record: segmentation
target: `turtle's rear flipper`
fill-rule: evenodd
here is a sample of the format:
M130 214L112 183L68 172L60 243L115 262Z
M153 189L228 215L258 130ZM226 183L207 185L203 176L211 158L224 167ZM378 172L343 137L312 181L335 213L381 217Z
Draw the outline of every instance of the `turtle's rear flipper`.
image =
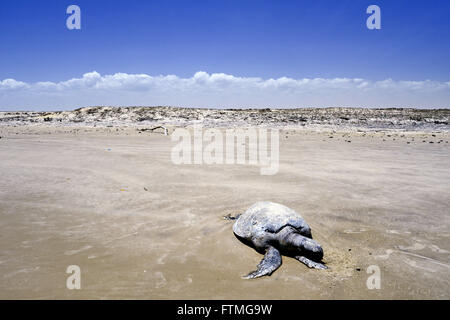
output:
M277 249L273 247L269 247L266 252L264 257L258 265L256 270L243 277L245 279L251 279L256 278L267 275L271 275L275 270L279 268L282 262L280 253Z
M328 269L328 267L321 263L315 262L303 256L296 256L295 258L299 261L303 263L310 268L321 269Z
M230 215L232 214L228 214L222 217L226 220L237 220L241 214L237 214L237 215L233 217L233 216Z

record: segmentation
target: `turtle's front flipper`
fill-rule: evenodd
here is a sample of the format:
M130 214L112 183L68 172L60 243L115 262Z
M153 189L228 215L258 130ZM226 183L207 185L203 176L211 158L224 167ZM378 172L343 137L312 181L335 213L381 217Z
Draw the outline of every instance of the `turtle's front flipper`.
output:
M273 247L269 247L266 251L266 253L264 257L258 265L256 270L243 277L245 279L251 279L256 278L267 275L271 275L275 270L279 268L282 262L280 253L277 249Z
M321 263L315 262L303 256L296 256L295 258L299 261L303 263L310 268L321 269L328 269L328 267Z

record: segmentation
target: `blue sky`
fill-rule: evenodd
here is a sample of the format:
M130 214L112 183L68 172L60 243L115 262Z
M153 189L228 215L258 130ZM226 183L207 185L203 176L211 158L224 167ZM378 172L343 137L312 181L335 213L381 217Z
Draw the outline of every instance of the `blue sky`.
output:
M77 98L77 94L87 94L82 91L61 92L70 79L84 79L94 74L96 89L100 81L105 84L105 76L119 74L131 75L142 74L150 76L144 82L139 78L139 98L135 88L113 87L125 91L128 99L122 98L117 103L146 105L175 103L188 106L219 106L221 102L230 103L223 106L263 106L264 102L257 99L259 92L251 92L240 100L236 96L245 95L253 85L246 82L246 86L227 92L233 79L259 79L260 85L270 79L286 78L297 81L304 79L362 79L379 90L365 97L373 99L365 106L387 106L391 104L408 106L417 101L426 105L429 97L431 106L449 107L450 87L450 0L420 1L391 0L387 1L341 0L337 1L239 0L167 0L163 1L125 0L54 0L42 1L6 0L0 2L0 82L0 109L61 107L68 108L83 105L115 103L104 90L93 93L91 97ZM283 100L284 91L271 91L283 106L322 106L338 101L337 105L363 106L364 100L358 83L348 91L335 88L323 91L311 86L297 92L293 83L287 90L291 99ZM201 90L200 98L191 97L182 91L193 87L163 83L165 90L155 89L156 76L176 75L180 81L192 79L199 70L207 73L209 83L221 78L202 92L198 82L195 90ZM81 9L81 30L67 30L66 25L66 7L76 3ZM369 30L366 26L366 7L376 3L381 9L381 30ZM375 98L380 94L379 87L385 88L386 80L393 82L397 89L382 101ZM42 93L35 85L40 82L50 82L57 86ZM409 81L422 88L411 95ZM312 99L313 95L328 94L327 99ZM424 86L429 90L432 85L434 94L421 92ZM230 77L218 77L211 79L212 74L225 74ZM217 83L226 84L217 93ZM152 83L146 90L145 84Z

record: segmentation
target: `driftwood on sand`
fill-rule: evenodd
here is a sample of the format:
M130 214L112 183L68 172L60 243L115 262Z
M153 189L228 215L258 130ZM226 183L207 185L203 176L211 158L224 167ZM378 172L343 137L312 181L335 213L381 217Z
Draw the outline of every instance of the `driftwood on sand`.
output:
M166 127L164 126L155 126L157 127L150 128L146 128L138 129L139 132L151 131L152 132L157 129L163 129L164 131L164 135L168 135L168 131Z

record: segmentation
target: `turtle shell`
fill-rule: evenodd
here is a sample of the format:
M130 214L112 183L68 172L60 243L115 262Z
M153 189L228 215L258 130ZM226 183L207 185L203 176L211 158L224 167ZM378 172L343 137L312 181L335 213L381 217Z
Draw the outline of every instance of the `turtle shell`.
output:
M267 232L276 233L286 226L290 226L298 230L302 235L310 237L311 233L309 225L304 220L301 215L292 209L280 204L271 202L256 202L239 217L233 226L233 232L238 236L245 239L260 238Z

